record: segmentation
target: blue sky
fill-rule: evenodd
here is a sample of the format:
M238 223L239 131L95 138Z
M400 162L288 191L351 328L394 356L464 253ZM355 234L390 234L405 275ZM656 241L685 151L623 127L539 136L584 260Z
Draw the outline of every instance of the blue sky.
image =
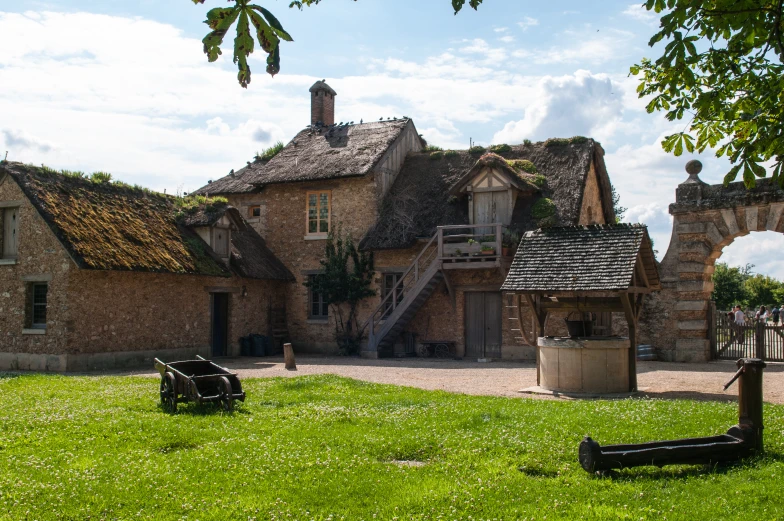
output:
M273 79L266 75L261 52L252 57L253 80L246 91L238 86L228 44L219 63L208 65L201 48L206 10L226 3L216 0L197 6L189 0L56 0L3 2L0 19L0 151L9 150L9 159L87 171L104 170L125 181L171 192L190 191L243 165L256 151L280 140L286 142L309 121L308 86L322 78L338 91L336 114L338 122L410 116L430 143L452 148L467 148L470 138L481 144L512 143L558 136L589 135L605 147L608 170L631 220L648 223L661 257L669 241L671 222L667 210L677 184L687 179L683 167L692 156L675 158L661 151L660 138L684 126L667 122L661 114L648 115L635 93L636 79L628 77L628 67L644 56L657 56L646 44L658 21L634 2L529 2L517 0L486 0L477 12L467 8L455 17L448 0L324 0L321 5L301 11L287 8L288 0L259 1L275 13L296 41L282 46L282 72ZM727 247L721 260L735 264L754 263L758 271L784 277L783 236L769 232L748 236ZM705 154L702 179L717 184L728 169L727 162Z

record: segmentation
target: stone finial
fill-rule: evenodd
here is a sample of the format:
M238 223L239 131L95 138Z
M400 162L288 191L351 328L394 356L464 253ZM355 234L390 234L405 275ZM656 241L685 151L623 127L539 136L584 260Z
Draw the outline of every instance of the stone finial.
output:
M690 160L685 167L687 173L689 174L689 178L682 184L706 184L699 178L699 174L702 170L702 163L697 160Z

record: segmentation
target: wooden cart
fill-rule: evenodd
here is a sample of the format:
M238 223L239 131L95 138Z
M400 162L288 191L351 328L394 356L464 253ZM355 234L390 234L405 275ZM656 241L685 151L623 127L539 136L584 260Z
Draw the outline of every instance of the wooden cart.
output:
M422 341L418 348L417 354L421 357L429 357L434 356L437 358L455 358L455 342L453 341L429 340L431 341Z
M197 360L181 361L165 363L156 358L154 362L155 368L161 373L160 390L160 398L162 406L168 411L172 413L176 412L178 402L192 401L200 403L211 402L218 404L226 411L231 411L235 400L245 401L245 395L243 391L237 374L197 355Z

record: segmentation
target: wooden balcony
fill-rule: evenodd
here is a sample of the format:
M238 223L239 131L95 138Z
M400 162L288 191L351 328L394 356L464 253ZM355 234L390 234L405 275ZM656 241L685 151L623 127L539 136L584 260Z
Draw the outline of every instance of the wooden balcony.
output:
M494 224L439 226L437 233L437 245L438 259L442 264L442 270L467 269L483 269L500 267L502 259L502 247L503 225L496 223Z

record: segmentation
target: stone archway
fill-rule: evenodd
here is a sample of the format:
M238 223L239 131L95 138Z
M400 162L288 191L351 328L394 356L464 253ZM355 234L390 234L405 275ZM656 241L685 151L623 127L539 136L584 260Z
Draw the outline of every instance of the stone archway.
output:
M710 359L709 324L709 301L713 288L712 277L716 260L720 257L723 249L737 238L755 231L784 231L784 191L778 189L770 179L759 180L756 189L747 190L742 182L732 183L726 187L722 185L710 185L700 180L701 162L694 160L685 165L690 178L676 188L676 202L670 205L669 211L673 218L673 230L670 245L660 265L662 292L655 298L642 318L642 339L654 345L661 359L672 361L705 361Z

